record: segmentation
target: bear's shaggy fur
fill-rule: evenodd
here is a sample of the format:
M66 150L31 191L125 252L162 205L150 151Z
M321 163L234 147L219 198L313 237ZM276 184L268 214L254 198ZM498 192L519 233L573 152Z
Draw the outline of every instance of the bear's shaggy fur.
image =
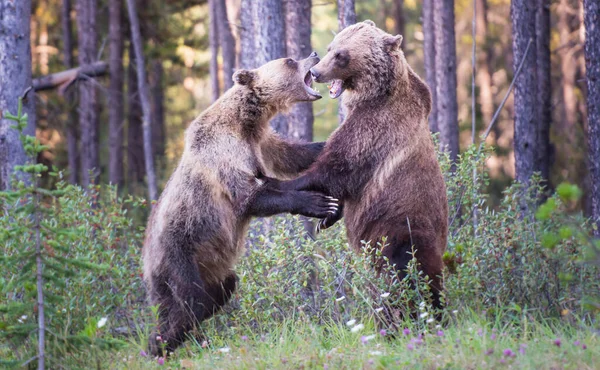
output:
M402 36L393 36L379 29L369 20L346 28L336 36L329 46L327 55L310 71L317 82L331 82L330 95L335 99L344 91L342 102L347 110L346 120L329 138L323 152L312 166L299 178L282 184L281 189L321 191L340 199L344 206L343 213L350 243L357 250L361 248L361 241L370 241L373 248L387 236L382 253L398 268L400 276L410 260L412 245L416 250L416 257L424 273L429 276L436 306L440 306L439 294L443 287L442 274L443 264L442 257L446 248L448 229L448 209L445 185L437 159L427 122L431 107L431 95L429 89L407 63L400 47ZM321 223L323 228L330 226L337 218L331 217Z
M161 353L161 341L170 352L183 342L187 333L226 303L235 290L237 277L232 269L242 252L250 216L267 216L284 212L320 218L337 211L337 206L331 198L316 192L274 190L263 184L261 177L292 178L311 165L323 148L323 143L302 143L283 140L271 130L268 122L277 112L288 109L295 102L316 100L321 96L310 88L309 68L315 65L319 60L314 53L306 60L281 59L273 61L255 70L240 70L234 75L235 85L191 123L185 134L185 149L180 162L166 186L149 219L143 250L143 273L151 304L159 306L159 327L149 340L150 350L154 356Z

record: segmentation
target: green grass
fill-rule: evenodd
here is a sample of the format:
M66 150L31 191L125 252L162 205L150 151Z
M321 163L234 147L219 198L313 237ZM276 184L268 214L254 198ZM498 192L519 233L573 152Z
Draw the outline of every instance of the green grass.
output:
M344 324L326 324L316 325L301 319L286 322L269 331L263 332L246 328L227 328L220 332L212 328L207 329L211 342L205 349L200 344L190 341L161 366L156 359L141 356L144 340L142 336L116 355L110 367L121 369L181 368L208 369L363 369L476 369L485 368L554 369L600 369L600 351L598 333L589 327L561 321L532 322L523 317L518 324L504 325L486 321L476 314L469 313L452 320L443 328L436 328L433 322L422 340L418 340L418 332L413 328L408 336L401 332L397 337L382 336L371 322L364 323L364 328L358 332L352 332L350 327ZM364 343L366 336L375 336Z

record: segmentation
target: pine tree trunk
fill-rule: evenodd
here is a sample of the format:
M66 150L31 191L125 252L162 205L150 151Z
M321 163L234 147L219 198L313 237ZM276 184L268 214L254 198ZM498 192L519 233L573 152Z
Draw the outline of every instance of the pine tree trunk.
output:
M152 115L152 139L153 153L155 161L159 161L164 156L165 150L165 123L164 100L164 86L163 88L164 70L161 59L155 59L151 61L150 66L151 74L149 79L150 84L150 88Z
M96 102L97 98L96 86L94 81L86 80L81 80L79 83L79 94L80 150L81 182L82 186L87 187L94 179L98 174L99 169L98 148L98 118ZM96 30L97 10L97 0L77 0L77 10L78 58L80 66L85 66L95 62L97 55L97 34Z
M536 3L528 0L512 0L511 5L511 11L513 42L513 65L515 71L523 58L528 44L532 40L529 51L525 58L522 73L515 82L514 99L515 118L514 137L515 170L517 181L527 185L535 169L538 119L536 110L537 102L536 37L535 31L536 19Z
M68 117L65 126L67 145L67 150L69 174L69 182L72 184L77 184L79 171L78 160L78 136L77 129L78 118L77 111L69 107ZM61 10L62 37L63 47L63 64L67 70L74 67L73 56L72 24L70 19L71 7L71 0L63 0ZM67 91L66 101L74 101L75 99L72 89Z
M458 110L456 92L457 85L456 74L456 50L454 20L454 0L440 0L434 2L435 51L436 79L437 121L440 134L440 146L442 150L449 151L451 160L456 162L459 152L458 121L457 123Z
M286 32L287 50L288 56L297 60L308 57L312 51L311 44L311 14L312 0L288 0L286 11ZM313 112L312 103L307 102L294 105L288 115L288 136L294 138L309 141L313 141L313 123L314 119Z
M233 86L232 76L235 68L236 52L236 46L228 16L227 9L226 0L216 0L216 11L218 27L219 40L221 48L223 77L224 83L224 90L227 90Z
M129 53L128 81L127 85L128 89L128 125L127 144L129 184L139 183L143 182L145 175L145 167L143 147L143 141L142 114L141 105L139 99L139 93L137 79L135 54L133 50L133 46L130 42Z
M356 23L355 0L337 0L338 12L338 28L340 32L345 28ZM337 99L339 104L338 113L339 123L340 125L344 122L346 114L345 109L343 103L343 96L341 96Z
M256 67L255 52L255 34L253 16L253 0L241 0L240 9L240 21L241 25L240 34L240 68L251 69Z
M123 185L123 135L124 113L123 80L124 76L123 57L124 48L123 37L122 0L109 0L109 61L110 79L108 99L109 113L109 120L108 124L109 130L109 182L120 187Z
M286 56L285 23L283 8L283 3L279 0L257 0L253 2L253 22L255 30L256 65L260 66L272 60L285 57ZM286 116L279 114L270 121L272 128L277 132L283 136L287 136L288 132L288 126Z
M550 43L550 0L537 0L536 19L535 27L536 33L537 91L538 123L537 144L535 145L537 154L535 170L539 172L544 179L549 180L550 176L550 127L552 118L551 85L551 66Z
M395 34L399 34L404 36L405 30L405 24L406 22L404 14L404 0L394 0L394 10L395 30ZM401 46L404 48L404 42Z
M587 81L588 139L588 146L589 170L591 181L592 219L594 220L596 228L594 232L596 237L600 237L600 3L595 0L584 0L583 4L584 8L584 20L586 33L585 40L586 77Z
M429 87L432 97L432 106L429 118L429 123L430 131L434 133L440 132L437 121L437 92L435 59L435 31L433 15L434 13L433 4L433 0L424 0L423 3L423 27L422 25L424 42L424 65L426 77L426 81Z
M130 24L133 47L136 58L136 68L138 80L138 88L143 115L142 122L143 130L144 158L149 199L151 201L157 200L158 193L152 149L152 133L151 128L152 122L150 100L145 68L145 61L143 53L143 44L137 12L135 5L135 0L127 0L127 4Z
M31 0L21 0L12 2L0 1L0 190L6 190L11 188L11 181L15 166L24 164L27 160L18 132L12 127L15 123L4 118L5 113L17 114L18 100L32 83L31 74L30 18L31 12ZM27 99L23 101L23 112L28 114L28 124L23 133L30 135L35 135L35 121L34 92L29 92Z
M571 146L576 145L575 130L575 126L577 122L577 99L575 89L577 68L576 64L576 60L573 54L575 50L571 35L572 31L573 11L568 0L561 0L557 10L558 16L558 20L557 27L559 32L560 46L558 52L560 59L562 95L563 110L561 134L568 139L565 144Z
M219 43L218 23L217 12L217 2L221 0L209 0L209 46L211 54L209 69L211 85L212 99L213 102L217 100L220 95L219 70L218 65Z
M484 123L486 126L490 124L495 110L494 106L492 88L491 65L491 50L488 39L487 4L487 0L477 0L476 9L476 21L477 25L476 30L478 41L481 46L478 51L478 55L477 77L479 88L479 102Z

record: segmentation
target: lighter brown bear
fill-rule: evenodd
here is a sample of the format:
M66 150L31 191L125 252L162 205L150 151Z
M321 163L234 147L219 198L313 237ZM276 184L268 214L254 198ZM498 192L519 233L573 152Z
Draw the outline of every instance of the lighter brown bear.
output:
M422 271L430 277L435 306L441 307L440 294L443 288L442 274L443 264L442 257L446 248L448 229L448 208L445 185L435 152L427 121L431 108L431 95L427 86L408 64L400 47L402 36L393 36L379 29L369 20L346 28L336 36L329 46L327 55L311 71L316 82L330 82L330 96L335 99L341 95L347 114L345 121L329 138L323 152L316 161L300 178L281 184L281 189L321 191L340 199L344 206L343 214L350 244L358 251L361 247L361 241L369 241L373 247L387 237L382 253L403 277L413 245ZM341 217L341 213L336 217L330 217L320 224L325 229Z
M198 323L208 318L229 300L235 289L237 281L234 266L242 253L249 220L253 216L267 216L284 212L322 218L338 210L334 200L320 193L301 191L279 191L263 184L261 177L292 178L310 166L322 150L324 143L303 143L283 140L270 129L269 121L277 112L284 111L296 102L317 100L321 96L310 87L311 79L308 70L320 60L314 52L309 58L299 61L287 58L273 61L255 70L241 70L234 74L235 85L193 121L185 133L185 148L181 160L166 186L149 219L143 250L143 275L152 305L158 305L158 331L148 339L152 355L161 355L163 347L169 352L181 344Z

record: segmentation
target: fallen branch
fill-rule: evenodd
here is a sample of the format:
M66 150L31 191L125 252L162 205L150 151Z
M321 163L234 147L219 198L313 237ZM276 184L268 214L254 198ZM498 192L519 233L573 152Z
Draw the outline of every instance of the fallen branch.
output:
M32 81L33 89L36 91L50 90L58 87L61 94L73 83L79 79L84 78L96 77L106 75L108 72L108 66L106 62L99 61L92 64L55 73L37 78Z

